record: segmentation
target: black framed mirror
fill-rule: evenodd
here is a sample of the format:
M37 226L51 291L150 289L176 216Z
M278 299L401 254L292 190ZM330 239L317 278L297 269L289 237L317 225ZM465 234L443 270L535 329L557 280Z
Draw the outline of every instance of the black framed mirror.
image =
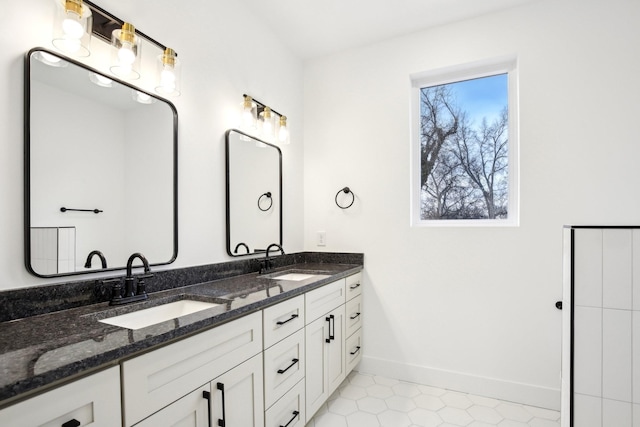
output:
M226 160L226 212L227 254L235 257L264 253L270 244L275 243L282 245L282 154L278 147L236 129L230 129L225 134Z
M144 254L151 265L169 264L176 259L178 247L177 208L177 148L178 116L174 104L68 58L43 48L33 48L25 56L24 143L25 264L28 271L39 277L65 276L125 268L129 256L136 251Z

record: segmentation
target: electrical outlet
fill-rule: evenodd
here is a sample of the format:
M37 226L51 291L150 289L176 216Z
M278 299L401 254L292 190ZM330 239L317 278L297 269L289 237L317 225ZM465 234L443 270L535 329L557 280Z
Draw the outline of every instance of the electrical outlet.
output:
M326 232L324 231L318 231L317 234L317 246L326 246Z

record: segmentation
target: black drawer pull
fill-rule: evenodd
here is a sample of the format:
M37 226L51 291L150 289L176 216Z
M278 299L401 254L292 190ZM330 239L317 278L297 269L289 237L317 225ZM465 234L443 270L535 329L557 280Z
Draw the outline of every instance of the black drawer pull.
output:
M360 316L362 314L359 312L358 311L355 315L351 316L350 317L351 320L354 320Z
M284 321L279 321L275 323L279 326L280 326L285 324L299 317L297 314L292 314L290 318Z
M299 362L299 359L294 358L293 360L292 358L292 362L287 368L283 369L279 369L277 372L278 374L282 374L284 373L292 367L297 363Z
M222 399L222 418L218 420L218 427L226 427L226 415L225 411L226 407L225 402L225 391L224 384L219 382L217 384L217 389L221 391Z
M210 427L212 426L212 422L211 403L211 393L208 391L203 391L203 398L207 400L208 414L208 426Z
M61 425L61 427L78 427L81 425L80 421L76 420L77 419L73 419L71 420L66 422Z
M357 289L360 285L360 283L356 283L355 285L350 286L351 291L352 290Z
M299 413L298 411L293 411L293 416L284 426L280 425L279 427L287 427L298 417Z
M360 350L361 347L359 346L357 346L355 350L349 354L353 355L357 354Z

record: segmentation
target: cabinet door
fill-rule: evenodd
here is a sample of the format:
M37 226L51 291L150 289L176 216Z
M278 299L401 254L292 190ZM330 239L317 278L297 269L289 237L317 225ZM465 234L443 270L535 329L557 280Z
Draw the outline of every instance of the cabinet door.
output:
M328 392L330 396L345 379L345 307L343 305L329 313L330 320L329 331L331 338L329 343L325 343L327 348L328 366Z
M216 426L239 427L264 427L263 379L262 366L262 354L259 354L215 379L211 384L212 400L211 399L212 425Z
M119 367L113 367L106 370L78 380L53 390L6 408L0 411L0 426L23 427L39 426L44 427L59 427L69 422L76 426L109 427L121 425L121 417Z
M305 327L306 383L306 392L307 422L311 419L315 413L345 378L344 340L345 316L344 304L325 315Z
M208 405L209 401L210 385L208 384L187 395L146 419L135 425L135 427L155 427L159 426L174 427L206 427L210 426L208 417L209 415Z

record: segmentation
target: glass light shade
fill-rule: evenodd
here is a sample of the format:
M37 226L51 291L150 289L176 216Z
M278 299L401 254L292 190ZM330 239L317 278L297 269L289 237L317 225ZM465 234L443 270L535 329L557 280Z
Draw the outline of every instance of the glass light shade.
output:
M96 73L90 73L89 76L90 81L95 84L102 87L112 87L114 81L106 77Z
M81 57L85 57L90 55L90 45L92 26L92 14L90 8L83 4L82 0L54 0L56 5L53 26L53 31L52 44L59 50L69 55Z
M110 71L116 75L123 78L133 80L140 78L140 71L141 45L140 38L135 35L135 27L129 23L124 23L121 29L114 30L112 33L111 44L112 45L111 64Z
M269 107L265 107L263 111L259 115L259 132L261 138L268 142L272 142L274 138L275 124L274 115Z
M257 129L257 122L256 115L257 105L253 101L251 96L246 95L243 101L240 106L241 110L240 129L244 132L254 134Z
M289 131L287 123L287 119L286 116L281 116L279 121L278 132L277 131L278 137L278 142L284 145L286 145L290 143L289 135Z
M181 65L174 50L170 48L166 48L163 54L159 55L157 59L157 84L155 88L156 92L165 96L180 96L181 70Z

